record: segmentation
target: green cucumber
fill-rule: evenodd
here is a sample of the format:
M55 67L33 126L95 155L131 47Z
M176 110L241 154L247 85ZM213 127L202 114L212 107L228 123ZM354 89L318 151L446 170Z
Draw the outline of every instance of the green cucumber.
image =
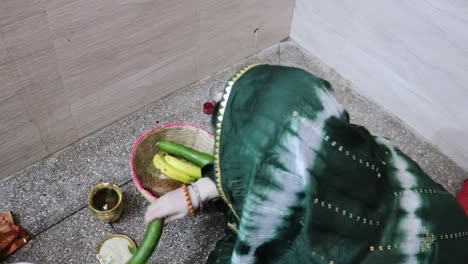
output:
M156 247L161 236L164 224L164 219L159 219L154 221L149 224L144 235L144 237L137 250L133 255L131 259L126 264L144 264L150 257L153 253Z
M162 140L156 142L156 146L163 151L169 154L177 156L186 160L201 167L203 167L208 164L213 162L213 156L195 150L180 144L175 143L171 141L166 141Z

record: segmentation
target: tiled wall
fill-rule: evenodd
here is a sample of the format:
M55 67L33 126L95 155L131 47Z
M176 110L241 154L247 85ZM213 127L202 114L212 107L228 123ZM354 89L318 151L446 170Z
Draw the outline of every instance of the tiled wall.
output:
M294 0L117 0L113 1L101 0L1 0L0 5L0 179L54 152L156 100L281 40L288 37Z
M291 37L306 49L320 58L358 86L363 94L369 97L400 118L433 143L462 167L468 170L468 5L466 1L454 0L441 1L433 0L423 0L398 1L390 0L376 1L370 0L340 1L297 0L291 31Z

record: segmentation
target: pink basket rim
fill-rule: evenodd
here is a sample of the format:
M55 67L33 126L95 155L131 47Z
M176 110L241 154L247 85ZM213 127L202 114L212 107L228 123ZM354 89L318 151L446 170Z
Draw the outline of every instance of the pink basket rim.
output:
M190 123L176 122L172 122L174 123L170 123L159 125L145 132L141 135L140 136L134 144L131 151L130 158L130 164L132 176L134 182L138 189L142 192L143 192L150 197L155 198L153 199L157 199L159 198L155 196L144 188L143 187L140 183L137 177L137 175L134 168L134 157L137 149L139 145L148 135L157 130L158 130L169 127L189 127L194 128L204 133L210 137L210 138L214 139L213 135L205 130L195 125L189 124Z

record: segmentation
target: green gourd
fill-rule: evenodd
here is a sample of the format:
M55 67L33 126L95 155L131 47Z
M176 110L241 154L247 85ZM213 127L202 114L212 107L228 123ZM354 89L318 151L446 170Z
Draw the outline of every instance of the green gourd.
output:
M160 140L156 142L156 146L163 151L169 154L177 156L186 160L201 167L203 167L209 163L213 162L213 156L195 150L180 144L175 143L171 141Z
M164 219L159 219L152 222L148 225L143 239L135 253L132 257L126 264L144 264L150 257L153 253L156 247L161 236L164 224Z

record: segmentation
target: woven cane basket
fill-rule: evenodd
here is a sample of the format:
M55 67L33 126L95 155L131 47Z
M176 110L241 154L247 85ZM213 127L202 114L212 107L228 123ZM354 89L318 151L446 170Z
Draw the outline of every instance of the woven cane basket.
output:
M192 125L184 123L171 123L158 126L146 132L138 138L131 151L130 163L133 180L138 189L145 199L152 203L158 198L147 190L147 189L156 183L158 177L151 175L147 170L155 154L159 151L155 144L156 141L161 140L169 140L186 146L204 153L213 154L214 140L212 135L202 129Z

